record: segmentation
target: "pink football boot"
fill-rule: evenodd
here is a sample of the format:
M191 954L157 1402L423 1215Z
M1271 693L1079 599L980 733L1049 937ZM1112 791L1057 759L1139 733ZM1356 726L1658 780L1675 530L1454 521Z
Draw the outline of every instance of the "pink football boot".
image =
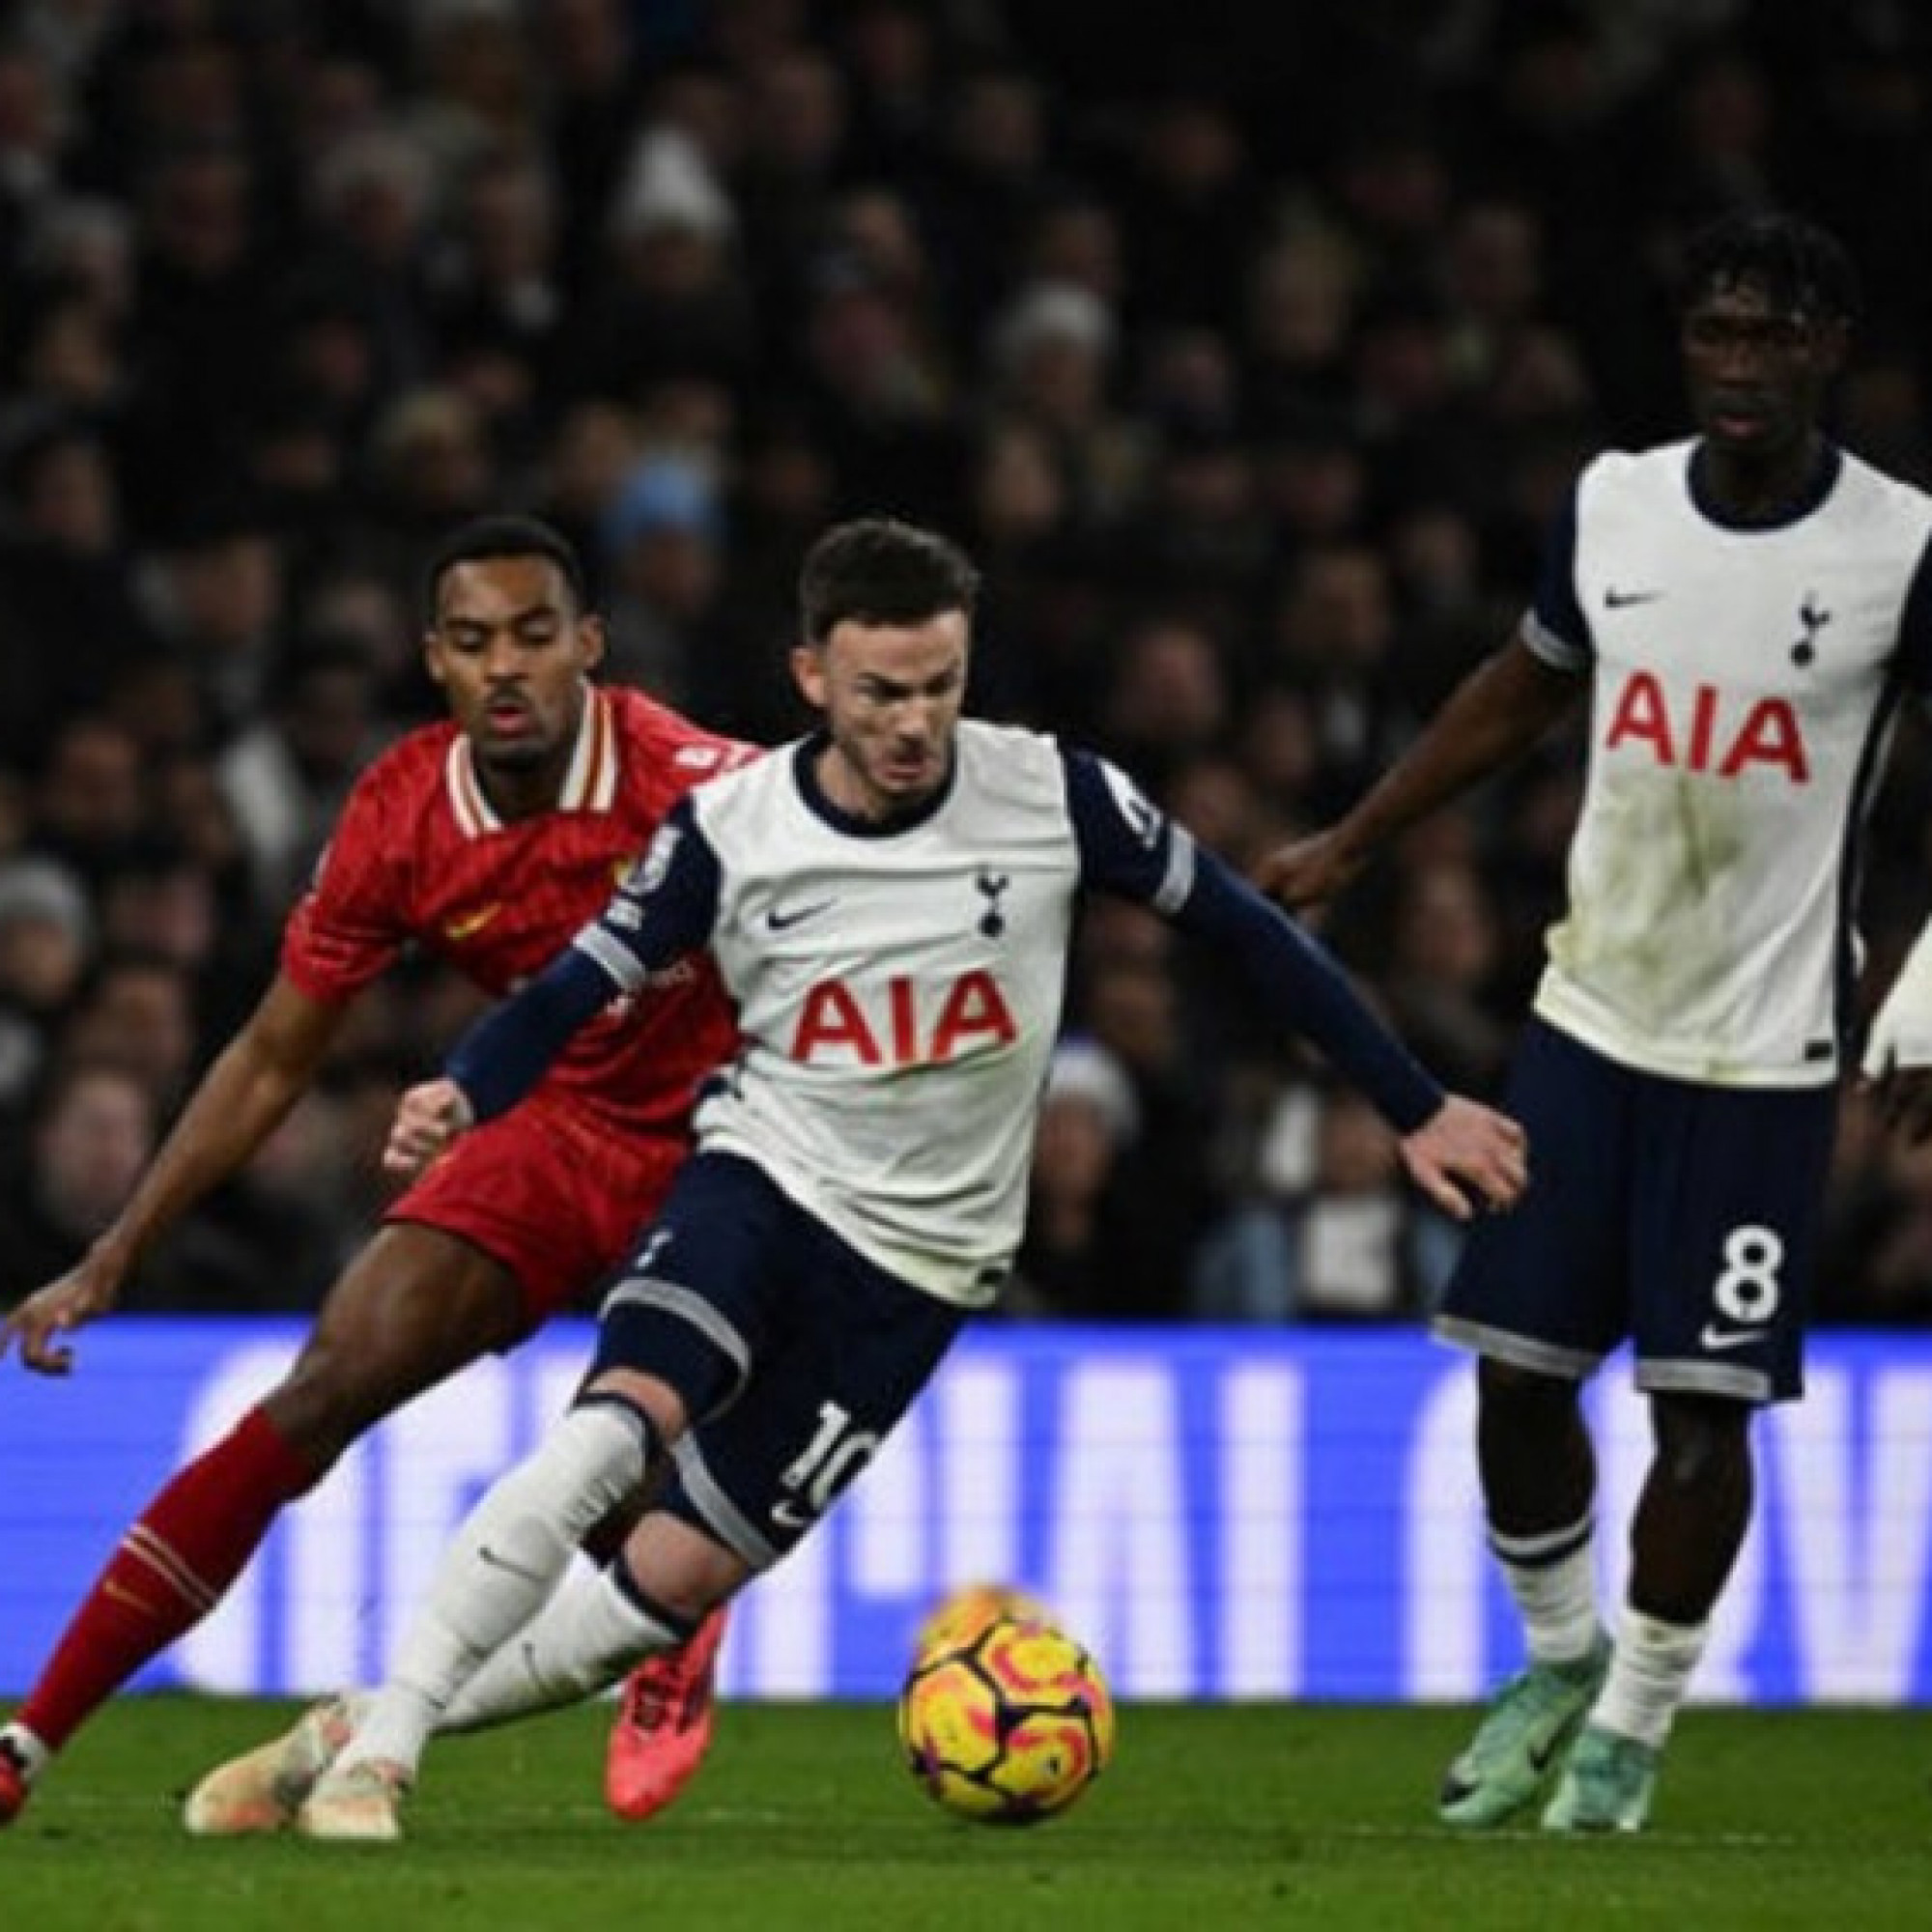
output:
M726 1620L726 1606L719 1605L683 1646L647 1657L625 1681L608 1749L605 1790L611 1810L633 1823L647 1820L671 1803L697 1771L711 1741L715 1709L715 1665Z

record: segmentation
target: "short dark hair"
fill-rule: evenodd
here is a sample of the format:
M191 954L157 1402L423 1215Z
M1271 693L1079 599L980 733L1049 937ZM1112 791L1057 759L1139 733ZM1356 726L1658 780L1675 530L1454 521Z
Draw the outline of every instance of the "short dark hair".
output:
M1802 216L1781 211L1737 211L1713 222L1692 236L1686 248L1681 282L1681 308L1688 309L1714 290L1746 283L1761 289L1770 300L1784 310L1850 323L1857 319L1860 303L1858 277L1845 248L1829 231Z
M536 518L523 515L499 514L473 519L453 529L440 540L424 569L421 590L422 607L426 621L434 622L443 577L458 564L481 560L539 556L553 563L566 582L580 612L589 608L589 593L582 566L574 547L557 529Z
M977 605L980 575L961 549L943 535L887 517L869 517L837 525L814 542L802 566L799 595L804 635L810 643L823 643L841 620L869 624L917 624L955 610L971 616Z

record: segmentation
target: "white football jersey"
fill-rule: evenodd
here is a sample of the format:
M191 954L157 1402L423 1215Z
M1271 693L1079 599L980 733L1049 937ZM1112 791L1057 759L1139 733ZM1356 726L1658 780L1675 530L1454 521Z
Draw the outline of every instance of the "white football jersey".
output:
M639 976L625 940L670 894L704 895L689 924L708 941L737 1009L744 1045L697 1110L699 1145L750 1158L850 1245L900 1278L944 1298L974 1305L991 1300L1020 1240L1037 1102L1059 1025L1071 916L1082 884L1107 885L1171 913L1188 895L1195 847L1114 768L1090 760L1085 822L1077 826L1066 757L1051 738L968 720L959 726L953 779L928 812L884 828L849 818L817 792L807 741L691 794L691 832L668 825L632 885L576 944L626 984Z
M1726 1087L1824 1085L1838 1073L1852 976L1856 846L1901 694L1932 687L1932 614L1925 564L1932 498L1834 449L1811 497L1789 522L1747 527L1725 524L1698 492L1690 442L1592 462L1553 537L1524 641L1548 663L1593 676L1584 804L1569 858L1568 916L1548 933L1548 963L1535 1001L1542 1016L1620 1063L1648 1072Z

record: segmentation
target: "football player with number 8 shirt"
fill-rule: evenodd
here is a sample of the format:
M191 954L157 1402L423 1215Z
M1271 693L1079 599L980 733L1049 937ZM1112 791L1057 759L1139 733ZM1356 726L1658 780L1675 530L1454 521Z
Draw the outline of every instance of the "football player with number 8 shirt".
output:
M72 1356L59 1338L112 1307L146 1246L259 1147L311 1084L355 996L409 948L420 948L497 996L536 971L594 914L688 789L753 755L634 692L592 682L605 641L573 551L546 525L509 517L482 519L452 533L429 567L425 662L453 717L407 735L361 777L285 934L279 973L260 1006L212 1067L129 1203L77 1268L14 1308L0 1332L31 1370L65 1374ZM286 1506L313 1486L355 1438L395 1408L488 1351L505 1350L581 1296L626 1254L640 1209L659 1200L689 1144L693 1095L736 1037L713 965L696 955L614 998L561 1057L529 1106L456 1149L390 1205L380 1230L332 1288L292 1370L230 1433L174 1476L128 1531L24 1702L0 1734L0 1825L19 1811L32 1785L86 1718L129 1676L213 1609ZM631 1685L613 1737L606 1791L624 1815L648 1816L691 1774L708 1737L716 1620ZM189 1829L213 1835L271 1829L289 1821L289 1797L242 1763L203 1781L188 1803Z
M1588 773L1569 860L1569 896L1505 1096L1537 1149L1537 1180L1518 1214L1478 1228L1446 1293L1436 1328L1479 1354L1477 1447L1490 1544L1525 1626L1528 1667L1505 1685L1441 1787L1443 1822L1482 1830L1513 1819L1555 1780L1541 1823L1560 1832L1634 1831L1646 1822L1661 1754L1751 1515L1750 1420L1756 1406L1798 1396L1806 1306L1851 1016L1857 843L1900 699L1932 696L1932 498L1862 463L1821 431L1824 395L1843 361L1856 300L1852 269L1833 238L1789 214L1729 216L1692 240L1684 264L1681 351L1698 435L1647 452L1604 454L1585 469L1548 541L1534 603L1516 639L1470 676L1398 763L1335 827L1272 856L1264 882L1291 907L1331 895L1405 826L1520 755L1589 693ZM1655 1449L1632 1527L1628 1593L1612 1643L1596 1601L1593 1450L1579 1409L1580 1383L1627 1338L1654 1423Z

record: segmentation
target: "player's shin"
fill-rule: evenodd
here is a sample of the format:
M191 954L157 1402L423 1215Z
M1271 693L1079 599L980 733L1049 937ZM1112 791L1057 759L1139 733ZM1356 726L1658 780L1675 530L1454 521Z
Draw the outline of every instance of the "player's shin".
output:
M554 1593L533 1621L489 1658L450 1702L437 1724L439 1732L479 1729L583 1698L612 1685L646 1655L677 1645L690 1636L692 1626L639 1594L620 1559L606 1570Z
M344 1774L359 1763L383 1762L412 1776L425 1741L456 1695L489 1658L535 1617L561 1578L582 1537L602 1516L624 1500L642 1481L656 1438L644 1417L626 1406L595 1402L567 1415L533 1456L496 1485L461 1527L423 1605L406 1634L390 1675L336 1768Z

